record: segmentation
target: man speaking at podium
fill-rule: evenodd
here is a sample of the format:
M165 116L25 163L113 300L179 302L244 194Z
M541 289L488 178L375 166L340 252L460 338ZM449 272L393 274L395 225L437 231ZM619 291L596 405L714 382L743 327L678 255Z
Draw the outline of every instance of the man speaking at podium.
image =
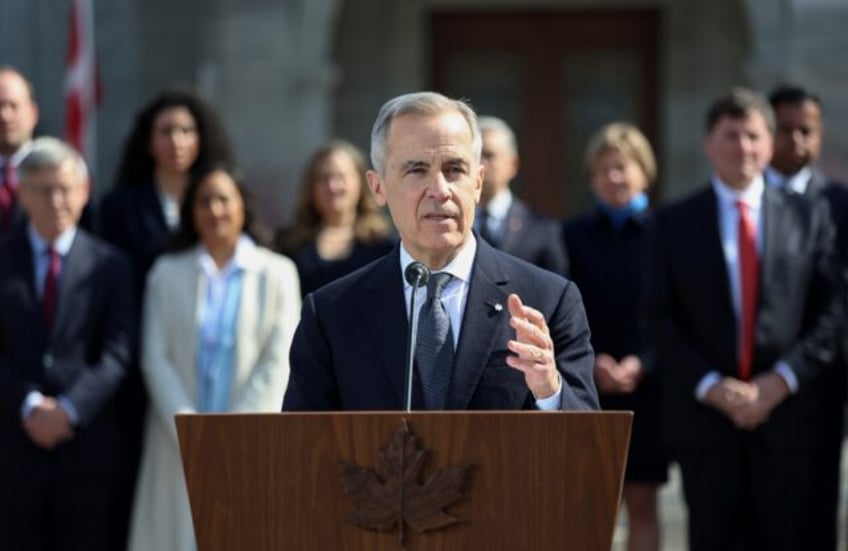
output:
M291 351L291 374L283 405L283 411L374 410L421 409L434 410L598 409L597 393L593 379L594 356L581 295L572 282L492 248L470 231L482 187L481 136L474 111L464 103L428 91L398 96L382 106L371 134L372 171L368 173L368 185L380 205L387 205L402 241L395 250L367 266L306 296ZM417 313L417 332L410 332L409 312Z

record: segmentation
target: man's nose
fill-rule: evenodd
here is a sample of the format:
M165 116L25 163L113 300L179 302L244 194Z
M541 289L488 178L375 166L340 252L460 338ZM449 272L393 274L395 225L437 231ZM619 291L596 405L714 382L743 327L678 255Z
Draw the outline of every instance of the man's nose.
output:
M450 196L450 184L441 172L437 172L430 182L428 188L428 194L433 197L438 198L444 198Z

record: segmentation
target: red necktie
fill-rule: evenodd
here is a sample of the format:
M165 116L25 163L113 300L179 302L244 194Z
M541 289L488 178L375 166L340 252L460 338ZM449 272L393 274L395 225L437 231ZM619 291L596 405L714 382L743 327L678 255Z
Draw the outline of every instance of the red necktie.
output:
M759 268L757 249L757 239L755 226L748 208L743 201L736 201L739 212L738 241L741 291L741 329L740 333L741 343L739 351L739 378L745 382L751 378L755 340Z
M57 303L58 285L58 280L61 267L61 257L53 246L49 246L47 253L49 256L49 264L45 279L43 297L44 312L46 324L49 333L52 328Z
M13 168L8 161L3 165L2 176L2 182L0 182L0 229L8 229L11 224L11 220L15 202L15 186L13 180Z

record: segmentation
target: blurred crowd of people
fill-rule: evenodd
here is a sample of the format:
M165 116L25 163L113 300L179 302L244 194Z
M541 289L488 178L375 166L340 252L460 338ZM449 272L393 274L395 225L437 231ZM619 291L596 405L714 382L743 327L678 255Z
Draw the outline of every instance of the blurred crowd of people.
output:
M366 157L351 143L336 139L319 148L306 164L292 222L265 243L227 133L214 107L190 90L165 90L139 111L126 140L113 185L95 206L91 200L85 163L73 149L58 139L33 136L39 113L31 83L12 67L0 67L0 439L0 469L9 474L0 483L0 536L6 549L70 549L193 550L194 540L173 416L179 412L279 412L289 376L289 354L304 296L396 249L398 235L368 189ZM787 85L768 97L740 87L715 100L705 114L703 148L713 173L691 176L705 181L695 194L653 209L651 187L661 170L648 140L636 126L620 120L598 128L586 144L583 167L596 204L588 213L562 221L546 218L521 201L509 187L520 170L518 139L506 122L493 116L479 117L485 182L474 219L475 235L503 251L574 281L582 294L595 354L594 377L603 409L635 411L623 496L631 551L661 549L657 496L673 460L680 465L688 510L690 549L836 549L839 472L847 378L843 347L848 189L819 171L824 109L818 96Z

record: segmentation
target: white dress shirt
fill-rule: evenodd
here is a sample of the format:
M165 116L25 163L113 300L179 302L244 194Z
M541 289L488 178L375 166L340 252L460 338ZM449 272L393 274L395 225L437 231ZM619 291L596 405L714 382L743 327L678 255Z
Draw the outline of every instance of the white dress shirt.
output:
M179 201L175 198L162 190L157 184L155 187L157 196L159 200L166 226L172 231L176 231L179 226L181 213L180 212L181 207Z
M810 166L805 166L795 174L787 176L774 169L773 167L769 167L766 172L767 185L772 188L783 189L802 195L806 193L809 182L812 177L812 170Z
M6 157L4 156L0 156L0 168L4 167L9 163L15 170L14 183L19 185L19 179L17 175L17 168L26 156L28 155L32 148L32 141L29 141L24 144L14 153L10 156Z
M492 197L486 205L480 207L480 210L485 210L488 217L486 218L487 228L489 235L496 239L501 239L505 230L508 213L513 201L513 196L509 188L505 188ZM481 232L480 224L483 219L479 212L475 219L475 228Z
M475 236L469 233L467 242L460 250L455 258L438 272L450 273L453 277L442 292L441 301L450 319L455 350L458 346L464 310L467 299L477 246ZM542 410L557 410L561 408L562 398L562 381L560 385L558 392L548 398L535 400L537 407ZM401 242L400 259L401 274L405 273L407 266L415 261ZM427 297L427 286L416 289L416 311L420 314L420 310ZM409 316L409 306L413 288L404 278L404 294L406 310Z
M765 187L765 182L762 175L758 175L744 190L736 190L728 186L714 174L711 183L717 197L719 232L728 275L732 305L737 324L737 344L741 347L741 279L739 259L738 231L739 223L739 210L736 203L741 200L747 207L756 231L758 255L761 257L763 249L762 198ZM702 402L711 388L721 380L722 376L718 371L710 371L699 382L695 390L696 398ZM798 390L798 379L791 367L781 361L775 365L775 371L783 377L792 393Z

